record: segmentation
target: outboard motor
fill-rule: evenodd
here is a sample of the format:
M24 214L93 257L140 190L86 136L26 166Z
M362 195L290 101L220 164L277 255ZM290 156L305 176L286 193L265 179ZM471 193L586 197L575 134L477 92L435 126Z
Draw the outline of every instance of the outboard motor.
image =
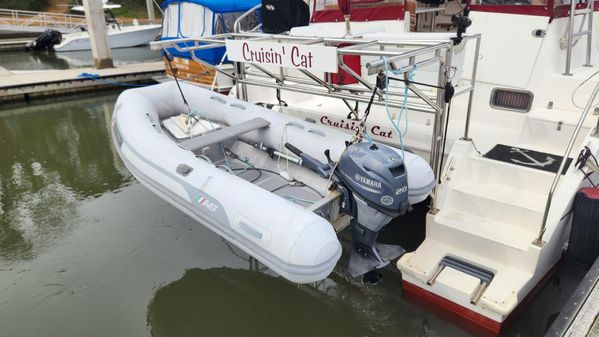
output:
M348 198L351 206L347 211L352 217L352 233L353 243L348 269L349 274L353 277L364 275L366 280L376 283L379 277L377 270L383 268L392 260L406 252L401 246L376 243L376 239L380 230L394 218L404 215L411 209L408 199L408 192L407 173L403 160L397 152L386 146L373 143L356 143L349 146L339 159L338 168L335 174L340 179L340 184L348 190Z
M54 51L54 45L62 43L62 35L59 31L51 29L47 29L41 34L32 42L28 46L28 48L38 51L39 50L43 50Z
M408 185L407 172L403 160L396 151L382 144L360 142L349 145L339 159L337 167L333 173L333 180L341 194L340 207L342 211L352 217L352 252L349 260L348 271L352 277L363 276L363 282L377 283L380 278L378 270L388 265L390 261L402 255L405 251L401 246L376 243L377 236L381 229L393 219L403 215L412 209L408 199ZM301 158L301 165L309 168L324 177L328 178L335 165L329 158L329 163L324 164L289 144L284 144L288 149ZM328 159L329 154L325 152Z

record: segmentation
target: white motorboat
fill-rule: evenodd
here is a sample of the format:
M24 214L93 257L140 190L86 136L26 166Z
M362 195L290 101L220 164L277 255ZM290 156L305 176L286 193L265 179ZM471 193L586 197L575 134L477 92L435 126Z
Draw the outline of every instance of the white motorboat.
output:
M127 26L120 25L110 10L120 8L122 5L109 3L108 0L103 0L103 7L107 24L107 31L109 46L111 49L132 47L146 45L151 41L157 40L162 30L162 25L156 24L147 24L143 25L137 24L135 20L133 25ZM58 44L54 46L54 50L58 52L74 51L91 50L89 33L84 31L62 35L62 41ZM84 12L84 6L75 6L70 9L77 12Z
M356 250L350 259L349 271L352 276L368 275L376 278L379 269L404 252L402 247L375 243L376 235L391 219L401 216L410 210L412 204L425 200L435 184L431 168L423 158L379 144L350 138L346 134L191 85L172 82L123 92L116 103L112 127L115 146L124 163L137 179L152 191L287 279L301 284L324 279L333 269L341 254L341 246L336 236L334 224L345 226L351 223Z
M108 25L108 40L110 48L123 48L147 45L150 41L154 41L160 34L162 27L161 25L138 25L124 26ZM62 42L54 46L54 50L58 52L76 51L91 50L91 46L88 32L82 31L82 32L63 35Z
M559 3L489 4L483 1L471 4L469 35L459 44L448 35L438 34L427 36L389 32L386 26L376 32L358 33L367 23L351 24L354 35L330 37L325 28L331 25L343 31L343 22L313 23L310 27L292 30L290 35L271 36L249 33L229 37L251 44L251 39L276 40L297 46L316 45L336 46L339 71L315 71L299 67L286 68L258 62L238 60L235 94L250 102L262 102L289 114L352 134L363 121L373 139L389 144L402 145L430 158L439 184L426 221L426 238L415 251L402 256L396 265L402 274L404 291L456 314L478 334L483 330L496 335L542 286L561 258L570 239L570 226L578 226L569 210L576 209L574 199L579 189L598 183L592 162L583 158L581 166L569 162L580 154L597 156L599 145L593 131L596 121L588 113L592 102L583 110L585 102L598 82L594 68L584 66L598 63L594 19L597 15L593 2L572 5ZM396 78L378 96L366 121L364 105L376 84L374 75L381 72L385 78ZM448 82L456 90L450 106L443 103ZM190 39L187 43L201 43L203 39ZM400 31L406 26L400 23L395 26ZM455 61L463 57L463 68ZM484 37L476 42L477 33ZM438 44L450 46L448 51Z

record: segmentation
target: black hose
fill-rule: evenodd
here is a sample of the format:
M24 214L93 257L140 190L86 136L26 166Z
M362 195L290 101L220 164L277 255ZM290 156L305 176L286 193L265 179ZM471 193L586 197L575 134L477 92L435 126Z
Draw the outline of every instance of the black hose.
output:
M445 123L445 127L441 154L440 163L440 169L442 172L443 166L444 156L445 152L447 136L447 132L451 106L451 100L449 100L448 105L447 113ZM440 174L439 178L439 182L440 184Z
M163 47L162 50L168 63L174 78L179 91L184 103L186 106L188 110L189 113L191 110L187 101L180 86L175 70L172 65L171 63L172 57Z

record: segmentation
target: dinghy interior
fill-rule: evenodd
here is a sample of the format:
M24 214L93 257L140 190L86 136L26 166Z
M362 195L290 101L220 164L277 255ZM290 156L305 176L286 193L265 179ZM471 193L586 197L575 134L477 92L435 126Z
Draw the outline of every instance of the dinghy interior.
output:
M192 85L170 82L148 87L128 90L119 96L113 117L113 131L115 144L122 159L137 179L157 194L260 261L282 276L294 282L305 283L323 279L331 272L342 252L335 230L351 227L353 242L348 271L352 277L365 276L364 280L378 281L378 270L405 252L401 247L376 243L378 232L393 219L407 213L413 204L425 200L435 185L432 169L425 160L413 154L381 144L353 139L343 132L322 127L309 122Z

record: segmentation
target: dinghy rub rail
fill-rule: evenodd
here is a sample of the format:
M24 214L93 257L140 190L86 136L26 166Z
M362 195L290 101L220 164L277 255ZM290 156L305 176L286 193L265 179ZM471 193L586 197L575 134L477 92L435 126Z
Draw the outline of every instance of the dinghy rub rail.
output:
M127 167L140 182L184 212L200 221L219 235L225 238L247 253L257 258L277 273L294 282L307 283L322 279L328 275L341 254L341 249L333 231L330 231L336 247L331 246L332 241L310 254L320 259L311 264L290 262L290 260L302 261L297 258L298 250L306 246L306 243L299 243L298 240L313 242L326 242L326 236L323 237L322 229L331 227L325 220L310 212L306 212L295 207L287 208L285 213L288 220L284 227L294 228L295 241L291 241L285 248L288 252L285 258L273 253L268 245L264 247L255 243L249 238L239 233L239 229L250 236L256 238L254 234L247 231L249 225L256 231L258 227L250 225L255 222L244 216L234 216L230 218L225 212L225 205L217 201L215 196L193 186L187 179L194 179L189 174L185 179L177 176L159 165L140 152L126 138L121 136L117 152ZM184 197L168 188L140 168L140 161L178 184L186 192ZM121 134L120 128L117 117L112 127L114 138ZM116 113L130 107L119 104ZM276 233L270 232L265 238L271 239ZM310 214L312 221L305 219L305 214ZM204 200L209 200L208 205L204 205ZM298 221L304 224L298 228Z
M314 266L291 265L261 248L257 247L260 252L243 250L247 253L257 258L269 267L289 280L300 283L307 283L312 281L305 281L305 279L312 279L315 274L329 274L329 268L331 261L336 262L341 254L339 250L339 256L334 256L329 260ZM170 191L166 189L137 169L128 161L124 159L126 166L144 185L183 206L187 201ZM207 226L221 236L234 243L247 244L244 240L237 240L233 239L228 231L225 232L221 226L213 220L206 217L196 209L186 206L184 212L193 216L201 218L203 224Z

